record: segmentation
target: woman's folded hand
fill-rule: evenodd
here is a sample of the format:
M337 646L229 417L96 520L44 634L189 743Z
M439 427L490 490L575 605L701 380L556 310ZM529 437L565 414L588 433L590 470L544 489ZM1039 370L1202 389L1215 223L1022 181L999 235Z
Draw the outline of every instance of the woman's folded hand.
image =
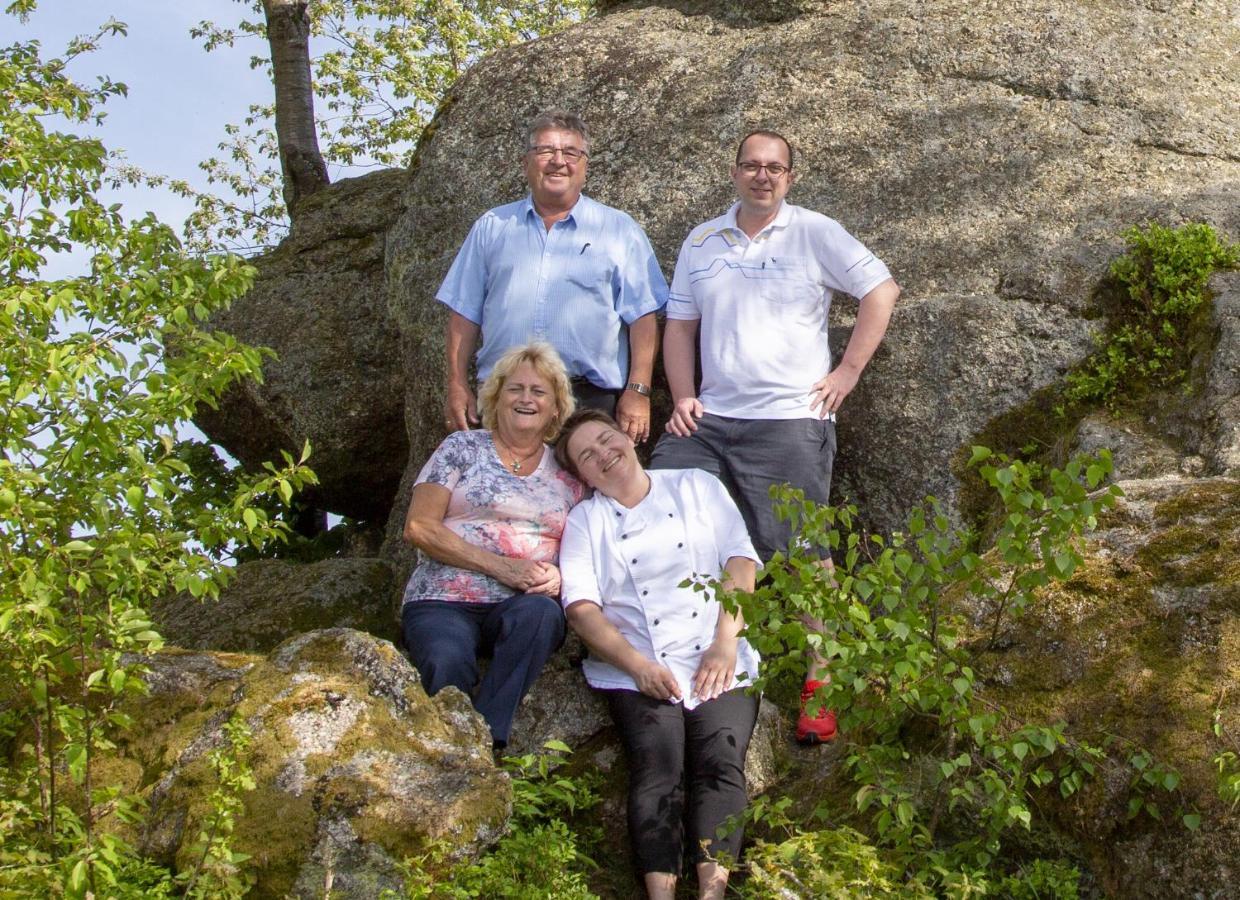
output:
M559 570L553 565L548 563L509 557L503 557L499 562L493 576L502 583L516 590L526 593L539 593L558 598L560 586Z
M639 666L636 671L630 673L641 692L646 695L659 700L682 699L682 693L673 673L667 668L652 660L645 660L643 665Z
M693 679L693 689L694 697L703 700L713 699L723 693L731 687L734 676L737 654L737 638L717 638L703 655Z

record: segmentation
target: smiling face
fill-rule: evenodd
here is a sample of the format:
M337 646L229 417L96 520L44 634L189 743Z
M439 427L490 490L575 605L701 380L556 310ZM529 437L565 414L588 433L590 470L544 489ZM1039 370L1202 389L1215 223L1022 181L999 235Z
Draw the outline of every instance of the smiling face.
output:
M775 216L794 179L790 164L790 154L787 146L781 139L759 134L748 137L738 155L739 163L731 168L731 175L744 214L751 219L767 219ZM741 167L745 164L755 164L763 166L775 163L789 170L778 177L772 177L764 167L751 174L746 173Z
M557 411L554 390L548 380L541 376L530 362L523 362L505 379L500 391L496 407L497 418L496 423L502 440L509 442L528 438L530 434L543 435Z
M588 158L584 156L574 162L568 160L560 153L545 154L547 148L560 148L585 152L586 148L582 136L570 130L548 129L536 133L531 140L532 147L545 150L541 156L532 149L528 150L524 158L524 171L536 206L543 209L567 209L572 207L580 196L586 177Z
M579 475L587 484L609 496L614 497L621 492L621 487L635 477L640 478L641 470L633 442L624 433L609 425L600 422L588 421L574 429L567 442L568 455L576 467Z

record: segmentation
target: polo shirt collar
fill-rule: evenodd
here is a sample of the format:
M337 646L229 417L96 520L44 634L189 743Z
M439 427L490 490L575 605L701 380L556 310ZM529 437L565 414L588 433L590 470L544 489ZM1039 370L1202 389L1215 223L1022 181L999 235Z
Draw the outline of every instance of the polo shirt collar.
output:
M781 200L781 206L775 218L759 234L771 229L786 227L790 222L792 215L792 205L785 200ZM737 222L737 215L740 208L740 201L735 201L726 214L726 227L737 232L743 233Z

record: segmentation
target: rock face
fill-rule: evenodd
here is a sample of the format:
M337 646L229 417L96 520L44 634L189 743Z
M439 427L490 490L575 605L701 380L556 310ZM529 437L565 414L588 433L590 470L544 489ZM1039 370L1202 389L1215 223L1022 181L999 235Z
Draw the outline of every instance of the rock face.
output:
M399 363L397 330L388 317L383 266L385 233L389 223L401 212L405 173L386 171L343 182L306 200L296 228L276 250L255 260L260 275L251 291L211 323L249 344L274 348L279 358L264 365L264 383L250 382L231 391L218 410L200 409L195 422L250 469L279 458L281 449L298 456L306 439L313 445L310 463L321 483L303 496L315 506L356 519L381 521L386 517L407 457L407 445L401 423L405 388Z
M951 502L955 487L946 467L951 453L995 413L1013 408L1084 355L1089 324L1080 315L1128 226L1148 220L1205 220L1232 234L1240 232L1240 155L1234 111L1240 104L1236 58L1216 36L1235 27L1228 3L1082 4L1028 1L983 7L962 2L788 3L683 2L608 4L609 13L552 37L490 56L458 82L412 172L406 213L390 230L387 268L393 314L402 331L412 466L438 441L441 314L430 299L475 216L524 192L519 165L525 121L553 104L579 111L596 131L587 192L634 215L646 228L669 275L680 243L691 226L725 210L733 194L727 175L737 140L749 127L774 127L794 141L800 178L789 199L835 217L887 261L905 291L891 334L841 417L840 481L878 527L899 527L905 509L929 491ZM839 301L838 325L847 327L851 304Z
M397 865L436 839L465 855L495 840L503 830L511 803L509 779L492 765L489 733L462 693L451 688L428 700L413 669L391 644L345 628L308 633L284 643L268 657L168 651L151 659L150 694L130 710L136 722L110 766L128 790L140 790L151 808L139 844L153 858L184 868L216 783L206 755L223 742L222 725L235 715L244 721L254 736L249 758L258 787L244 796L245 809L237 821L233 849L253 856L247 870L258 877L252 897L322 897L328 884L334 897L372 898L401 884Z
M1177 794L1151 793L1170 824L1126 816L1133 771L1122 750L1115 751L1111 765L1058 813L1059 822L1085 845L1094 871L1109 897L1231 897L1239 873L1240 827L1228 804L1218 799L1213 756L1232 747L1211 732L1216 709L1227 735L1240 733L1240 699L1233 688L1240 680L1240 481L1229 477L1189 478L1171 476L1118 482L1126 495L1088 541L1085 566L1064 585L1048 590L1004 642L1004 650L986 655L985 665L1000 676L990 688L1011 708L1044 721L1065 720L1074 730L1115 735L1145 749L1183 775ZM1179 827L1176 811L1199 810L1204 822L1197 832Z
M338 627L361 630L384 639L396 641L397 628L392 599L396 589L390 564L377 558L328 559L308 565L274 560L262 560L238 565L233 580L216 602L198 600L185 593L157 604L153 612L160 632L169 642L181 648L235 652L267 652L288 639L310 631Z

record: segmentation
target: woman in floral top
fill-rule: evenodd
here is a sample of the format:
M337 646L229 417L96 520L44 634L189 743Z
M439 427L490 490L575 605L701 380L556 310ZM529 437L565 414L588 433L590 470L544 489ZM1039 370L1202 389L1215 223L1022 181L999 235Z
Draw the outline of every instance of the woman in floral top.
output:
M444 440L422 469L416 481L404 530L404 538L420 550L420 561L406 586L401 614L404 641L430 695L449 685L473 694L474 705L488 722L496 747L505 746L518 704L564 636L564 618L559 606L560 576L557 566L560 538L568 513L585 493L579 481L559 467L548 444L575 407L569 380L561 359L549 344L535 343L510 350L498 361L480 392L484 429L454 433ZM493 662L478 685L477 655L491 656Z

